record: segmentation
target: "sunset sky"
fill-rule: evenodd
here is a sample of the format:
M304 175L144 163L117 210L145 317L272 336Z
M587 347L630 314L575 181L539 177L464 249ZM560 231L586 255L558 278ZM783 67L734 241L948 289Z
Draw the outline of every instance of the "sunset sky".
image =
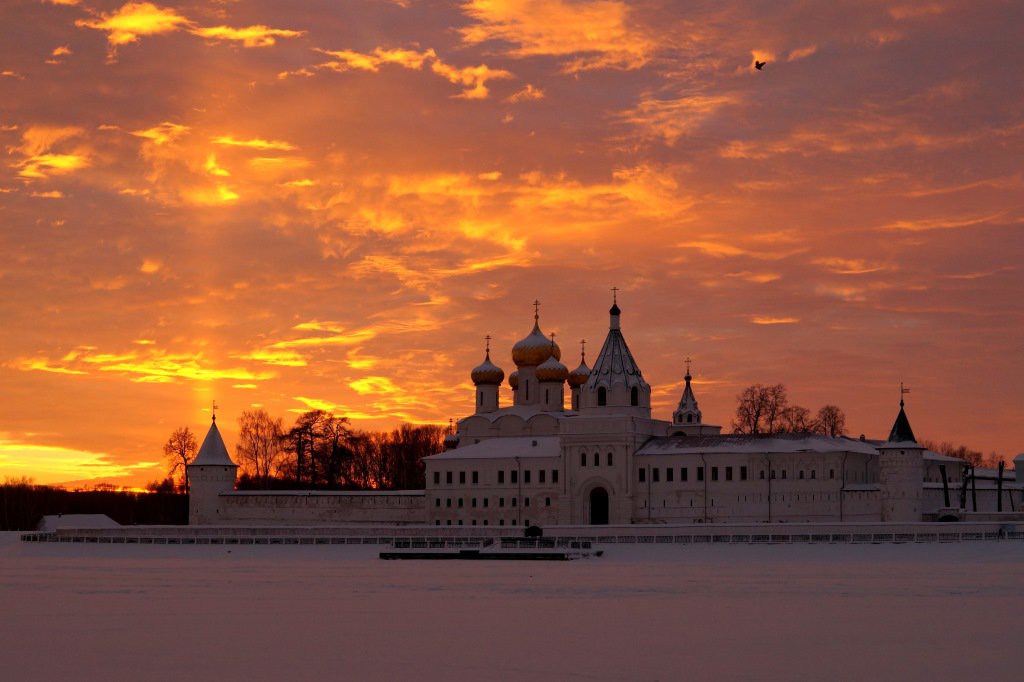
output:
M1017 2L703 2L591 0L517 0L128 3L93 0L4 0L0 12L0 477L30 476L38 482L97 480L139 484L163 477L161 446L176 426L206 433L212 399L230 447L240 411L260 405L289 424L305 409L329 408L362 429L449 421L473 410L469 370L481 361L488 333L496 363L511 373L510 347L532 328L533 299L541 300L541 328L557 334L566 365L576 366L581 338L592 360L606 334L612 286L618 287L624 333L653 391L655 417L668 418L680 396L685 357L693 358L694 387L706 421L729 426L738 392L751 383L785 383L795 404L842 406L852 434L885 437L898 409L900 380L910 387L907 410L917 437L963 444L1010 459L1023 450L1024 244L1024 4Z

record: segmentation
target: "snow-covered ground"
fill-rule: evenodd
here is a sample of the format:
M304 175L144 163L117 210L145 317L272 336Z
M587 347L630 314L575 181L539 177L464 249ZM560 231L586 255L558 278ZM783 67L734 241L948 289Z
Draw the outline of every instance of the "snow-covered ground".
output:
M603 558L568 562L380 562L375 546L187 546L20 543L14 533L0 534L0 678L7 680L312 680L656 680L703 679L770 680L1018 680L1024 673L1024 541L906 545L608 545Z

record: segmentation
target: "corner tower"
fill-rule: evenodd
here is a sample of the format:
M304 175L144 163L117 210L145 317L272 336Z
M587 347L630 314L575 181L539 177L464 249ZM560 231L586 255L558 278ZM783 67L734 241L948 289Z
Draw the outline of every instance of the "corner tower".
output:
M924 448L917 443L904 409L904 402L901 396L899 412L886 442L877 447L879 454L879 479L881 498L881 520L885 522L919 522L922 518L922 508Z
M195 459L186 467L190 483L189 504L189 525L214 525L221 522L220 494L234 489L238 466L232 461L216 424L216 417L214 413L210 428Z
M621 331L621 311L615 299L609 311L610 317L609 332L586 382L580 392L580 410L598 410L611 413L626 414L650 419L650 386L643 378L641 372L628 347Z

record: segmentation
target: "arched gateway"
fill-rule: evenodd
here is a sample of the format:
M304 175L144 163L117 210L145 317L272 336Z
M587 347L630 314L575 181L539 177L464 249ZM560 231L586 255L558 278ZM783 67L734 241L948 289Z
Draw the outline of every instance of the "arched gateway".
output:
M590 493L590 525L607 525L609 522L609 493L602 487L595 487Z

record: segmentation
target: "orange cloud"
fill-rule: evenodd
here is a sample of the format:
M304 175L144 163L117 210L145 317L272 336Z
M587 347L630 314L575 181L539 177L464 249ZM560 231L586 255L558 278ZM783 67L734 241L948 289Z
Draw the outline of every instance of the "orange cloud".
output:
M760 316L755 316L751 318L751 323L758 325L769 325L794 324L800 322L799 318L793 317L782 317Z
M563 70L570 73L603 68L636 69L647 63L656 45L644 32L629 23L630 8L627 3L614 0L595 0L576 2L561 0L470 0L461 7L476 23L459 30L465 42L471 44L499 41L515 45L508 53L513 57L545 56L577 56L563 65Z
M674 99L658 99L648 98L639 102L637 106L618 115L621 120L637 127L641 136L663 138L667 144L673 144L681 137L694 130L705 120L711 117L722 107L739 103L743 100L737 95L722 94L724 95L695 95Z
M243 28L235 28L223 26L200 28L193 29L192 33L207 39L236 41L241 43L246 47L265 47L274 45L278 37L286 38L297 37L305 34L305 31L299 31L284 29L274 29L260 24Z
M163 122L149 129L133 131L129 134L147 139L159 145L165 144L173 141L189 132L190 127L170 122Z
M286 142L281 141L265 140L257 138L246 140L240 140L228 135L223 135L212 137L211 141L215 144L229 146L245 147L262 150L271 150L290 151L296 149L296 147Z
M148 2L128 2L112 14L98 13L98 18L77 20L75 25L107 32L107 40L112 47L135 42L141 36L156 35L174 31L191 23L187 18L179 14L173 9L160 7Z
M384 65L395 65L414 70L421 70L426 64L430 64L431 71L452 83L465 86L464 90L458 97L466 99L484 99L490 94L486 84L488 80L514 78L513 74L504 70L492 68L482 64L474 67L455 67L441 60L433 49L422 51L410 50L398 48L388 49L378 47L369 53L362 53L350 50L332 51L317 48L318 52L336 59L313 66L313 70L328 70L340 72L351 70L362 70L376 72ZM286 72L278 75L282 77L290 75L312 75L310 69L302 69L295 72Z
M516 103L524 101L537 100L544 98L544 91L536 87L531 84L527 84L523 89L507 97L505 101L512 103Z

